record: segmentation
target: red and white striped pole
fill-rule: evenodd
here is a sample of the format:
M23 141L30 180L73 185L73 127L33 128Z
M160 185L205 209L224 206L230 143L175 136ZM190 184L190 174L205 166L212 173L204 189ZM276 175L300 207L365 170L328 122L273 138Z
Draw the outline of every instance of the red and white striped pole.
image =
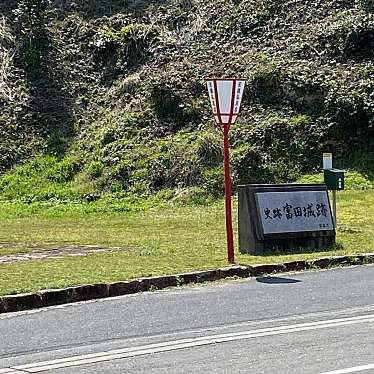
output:
M224 151L224 165L225 187L225 199L226 221L227 247L228 263L234 263L234 251L233 236L232 219L231 196L231 181L230 170L229 139L228 137L231 124L235 122L240 110L240 106L245 86L245 81L237 78L214 78L210 79L206 79L209 96L216 123L223 133Z

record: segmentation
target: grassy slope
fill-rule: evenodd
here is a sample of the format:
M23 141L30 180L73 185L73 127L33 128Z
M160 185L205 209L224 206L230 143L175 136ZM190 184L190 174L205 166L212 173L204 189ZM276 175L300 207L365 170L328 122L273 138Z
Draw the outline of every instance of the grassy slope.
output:
M18 53L13 60L14 74L8 76L8 86L15 92L13 100L2 98L5 110L0 118L1 124L3 167L8 167L35 150L73 158L74 170L62 182L72 183L75 197L92 194L132 192L147 193L166 188L201 186L214 195L222 194L222 156L220 135L214 130L206 96L203 78L208 75L239 75L249 80L240 121L231 131L233 173L235 182L285 182L318 168L321 150L332 149L340 159L346 158L348 149L369 147L368 140L372 135L373 113L373 18L370 2L349 0L291 1L287 2L243 0L239 2L190 0L170 0L150 5L146 2L134 2L132 7L116 2L85 3L77 0L77 7L57 9L48 25L49 45L41 51L41 65L30 74ZM10 11L2 33L9 37L0 41L10 51L17 51L17 39L10 39L12 19ZM56 196L39 196L39 200L51 198L64 199L56 192Z

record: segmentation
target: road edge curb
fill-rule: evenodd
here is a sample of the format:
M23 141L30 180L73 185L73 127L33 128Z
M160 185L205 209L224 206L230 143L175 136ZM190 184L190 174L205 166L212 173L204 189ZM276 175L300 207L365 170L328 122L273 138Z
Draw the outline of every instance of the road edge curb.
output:
M236 265L210 270L182 273L172 275L145 277L133 280L107 283L87 284L73 286L61 289L47 289L41 290L35 293L28 293L12 295L7 295L0 297L0 313L8 313L34 309L102 298L119 296L186 285L196 283L210 282L232 277L243 278L255 277L295 271L314 270L349 266L370 264L374 263L374 253L365 253L353 255L324 257L308 260L300 260L276 264L261 264L252 266L242 265Z

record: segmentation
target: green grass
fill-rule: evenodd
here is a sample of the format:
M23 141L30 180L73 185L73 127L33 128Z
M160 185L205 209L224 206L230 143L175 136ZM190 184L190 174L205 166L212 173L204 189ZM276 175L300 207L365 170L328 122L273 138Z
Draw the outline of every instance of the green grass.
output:
M19 247L21 252L36 246L44 248L68 245L98 245L106 247L120 247L125 250L120 252L95 254L84 257L66 257L62 259L31 261L0 265L0 294L6 294L33 291L44 288L62 287L75 284L121 280L145 276L213 268L226 265L226 243L224 227L224 214L223 201L207 206L176 206L166 205L141 211L116 211L113 207L96 204L87 204L47 206L3 203L0 208L0 243L13 243L12 251ZM366 191L343 191L338 193L338 221L337 246L329 251L287 254L271 254L264 256L244 255L236 252L236 262L242 264L269 263L291 260L311 258L327 255L335 255L374 251L374 190ZM235 223L235 237L237 237L237 228Z

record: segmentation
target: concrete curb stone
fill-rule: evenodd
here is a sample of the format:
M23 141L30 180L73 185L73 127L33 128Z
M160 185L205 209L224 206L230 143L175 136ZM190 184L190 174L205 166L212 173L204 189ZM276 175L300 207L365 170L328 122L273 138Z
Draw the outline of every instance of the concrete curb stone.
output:
M362 254L344 256L324 257L307 261L301 260L277 264L263 264L251 266L238 265L225 267L213 270L181 273L174 275L158 276L146 277L134 280L94 284L88 284L70 287L62 289L48 289L39 291L35 293L29 293L14 295L7 295L0 298L0 313L6 313L76 302L108 297L118 296L153 290L158 290L193 283L199 283L208 282L231 277L247 278L248 277L255 277L285 272L318 269L323 269L342 266L359 265L374 263L374 253L366 253Z
M177 281L177 276L173 275L168 275L164 276L157 276L141 278L139 279L140 283L140 290L144 292L145 291L160 289L161 289L173 286L177 286L178 282Z
M266 264L264 265L260 265L252 266L251 269L251 276L257 277L265 274L269 274L285 272L287 267L283 264Z
M0 298L0 314L3 313L5 313L6 312L5 307L5 306L4 302L2 298Z
M222 279L232 277L236 277L245 278L250 276L251 272L251 267L247 266L243 266L239 265L240 266L235 266L220 268L218 270L218 275L219 279Z
M38 292L41 298L43 306L48 306L59 305L63 304L70 303L73 301L73 288L66 288L62 289L50 289L42 290Z
M180 282L180 284L185 285L189 284L190 283L196 283L197 281L197 273L196 273L190 272L192 273L182 273L178 274Z
M24 294L6 296L2 297L2 300L4 307L5 312L13 312L31 309L39 308L43 306L42 300L39 294L35 293L28 293Z
M210 281L215 281L219 279L219 274L217 270L210 270L206 271L202 271L197 273L197 278L196 282L198 283L202 283Z
M332 257L330 262L329 265L332 266L347 266L351 265L351 259L353 259L353 257L349 256L334 256L336 257Z
M365 254L365 253L361 255L364 256L364 263L374 263L374 254L372 253L367 253Z
M322 258L307 261L307 266L312 269L315 268L319 268L323 269L329 266L331 259L332 258L326 257Z
M138 280L134 280L130 281L125 281L115 282L109 283L108 287L109 297L113 297L128 294L132 294L140 292L140 281Z
M287 272L290 271L298 271L305 270L307 266L307 262L304 260L297 260L299 261L294 261L285 263L283 264L285 267Z
M201 283L209 281L214 281L219 279L219 272L216 270L209 270L207 271L201 271L177 274L177 279L179 280L179 284L182 285L186 285L192 283Z
M307 269L312 269L314 268L323 269L331 267L347 266L354 265L361 265L365 263L374 263L374 257L368 262L366 262L367 257L364 255L348 255L346 256L340 256L326 257L307 261Z
M86 301L88 300L102 298L107 297L109 296L108 285L109 284L86 284L88 285L83 285L72 287L73 293L72 298L72 302Z
M363 265L365 261L365 256L361 255L356 255L358 256L352 256L354 257L353 262L356 265Z

